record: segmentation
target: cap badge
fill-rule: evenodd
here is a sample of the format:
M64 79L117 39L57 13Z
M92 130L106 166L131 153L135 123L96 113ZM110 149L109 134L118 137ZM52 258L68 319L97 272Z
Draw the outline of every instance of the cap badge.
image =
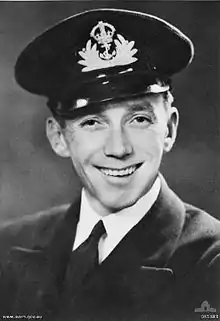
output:
M77 62L85 67L82 70L82 72L86 72L94 70L116 66L121 66L130 64L138 60L134 56L138 50L134 48L135 42L126 40L122 35L118 34L115 35L116 30L114 26L106 22L99 21L97 25L93 27L92 31L90 33L90 37L94 39L89 39L86 44L86 47L77 53L84 59ZM93 44L94 40L96 42Z

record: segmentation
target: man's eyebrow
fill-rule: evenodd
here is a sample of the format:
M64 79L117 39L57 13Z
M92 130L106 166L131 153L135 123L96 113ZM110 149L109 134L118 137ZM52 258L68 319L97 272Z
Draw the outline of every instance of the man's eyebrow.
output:
M154 112L153 106L149 103L147 103L143 105L143 104L136 103L131 105L128 108L129 111L147 111Z
M128 113L137 112L143 111L148 113L149 114L155 119L156 119L156 116L153 106L148 102L147 101L144 105L142 104L137 103L133 104L132 105L128 107Z

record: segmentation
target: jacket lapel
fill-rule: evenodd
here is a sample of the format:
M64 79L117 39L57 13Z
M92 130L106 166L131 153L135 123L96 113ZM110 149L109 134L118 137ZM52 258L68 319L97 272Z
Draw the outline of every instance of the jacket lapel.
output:
M172 255L175 249L183 227L185 216L184 206L180 199L170 190L161 175L162 186L157 200L154 204L151 209L144 217L121 241L118 245L102 263L90 281L85 287L85 292L90 291L93 286L97 288L97 284L101 285L102 289L102 297L106 296L106 288L110 287L107 294L112 293L119 304L121 296L127 302L140 306L141 303L153 302L154 298L163 295L168 287L172 285L175 277L173 270L169 266L169 259ZM108 296L106 300L111 300Z

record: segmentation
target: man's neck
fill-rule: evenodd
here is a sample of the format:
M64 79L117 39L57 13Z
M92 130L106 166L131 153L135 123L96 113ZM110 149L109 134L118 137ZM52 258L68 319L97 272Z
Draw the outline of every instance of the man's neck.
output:
M87 199L90 205L94 211L98 214L103 217L108 215L112 213L111 209L106 207L96 198L92 195L84 188L84 191Z

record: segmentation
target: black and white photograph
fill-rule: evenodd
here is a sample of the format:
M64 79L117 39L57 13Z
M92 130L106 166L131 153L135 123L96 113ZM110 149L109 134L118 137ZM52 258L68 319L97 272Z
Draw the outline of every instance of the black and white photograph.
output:
M220 1L113 1L0 1L0 149L0 320L34 319L49 321L185 321L220 319L220 112L219 81Z

